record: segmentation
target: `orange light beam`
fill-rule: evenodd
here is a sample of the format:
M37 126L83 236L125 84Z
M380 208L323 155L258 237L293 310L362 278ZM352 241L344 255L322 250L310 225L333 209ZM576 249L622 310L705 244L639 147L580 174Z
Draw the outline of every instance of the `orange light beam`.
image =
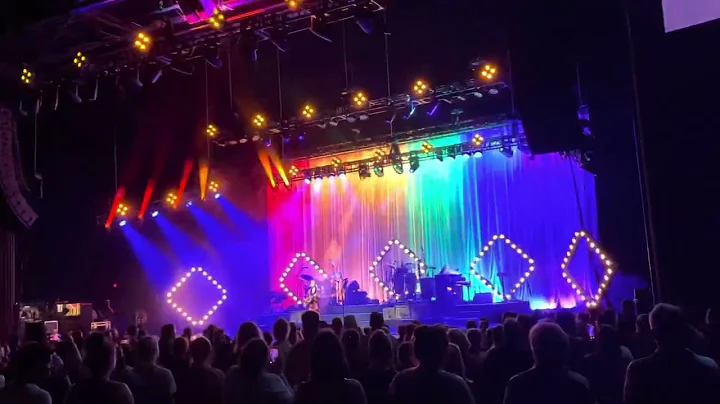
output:
M178 189L177 198L178 196L178 201L182 201L182 196L187 184L193 165L192 159L187 159L184 164L183 173Z
M272 188L275 188L277 185L273 175L272 168L269 155L266 148L262 148L258 150L258 156L261 164L270 182Z
M201 160L199 163L199 167L198 171L200 191L201 195L201 200L205 200L207 191L208 178L209 174L209 165L207 161Z
M121 201L125 194L125 187L119 187L113 200L108 217L105 224L105 228L110 228L118 207Z
M267 148L269 157L275 168L283 181L284 185L287 186L290 184L283 165L280 159L276 149L272 148Z
M155 182L153 179L149 179L147 183L142 201L140 208L138 212L138 218L143 219L145 213L150 202L155 186Z

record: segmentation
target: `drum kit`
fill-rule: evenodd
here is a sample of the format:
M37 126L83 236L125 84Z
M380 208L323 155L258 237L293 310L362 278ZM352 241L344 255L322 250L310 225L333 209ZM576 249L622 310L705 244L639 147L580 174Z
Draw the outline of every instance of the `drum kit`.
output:
M418 281L418 271L415 263L401 263L398 267L394 263L383 266L383 282L390 286L398 300L402 301L417 300L416 292ZM426 267L427 270L436 269L433 267Z

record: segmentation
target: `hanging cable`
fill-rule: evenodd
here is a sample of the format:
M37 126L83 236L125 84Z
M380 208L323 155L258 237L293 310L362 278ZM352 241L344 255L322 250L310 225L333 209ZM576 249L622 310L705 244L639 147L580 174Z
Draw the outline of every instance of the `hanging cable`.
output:
M117 146L117 128L114 122L113 127L113 150L114 172L114 182L116 194L117 194L118 188L118 169Z
M206 127L210 126L209 109L209 90L208 67L208 63L204 63L205 73L205 89L206 123ZM211 149L210 136L205 136L206 140L207 152L207 163L209 168L211 157Z
M347 58L346 35L346 25L344 21L340 24L342 24L342 37L343 59L344 64L345 84L345 91L349 90L349 75Z
M278 86L279 108L279 120L282 125L283 117L283 104L282 93L281 74L280 55L280 51L278 48L276 51L277 74Z
M389 34L386 32L383 33L384 37L385 57L386 69L386 73L387 95L388 99L392 98L390 77L389 52L389 42L388 38ZM393 129L394 123L394 119L389 120L390 132L392 138L394 132ZM387 27L387 14L385 10L383 12L384 26Z
M232 49L233 48L229 47L227 56L228 60L228 76L229 90L230 106L234 113L233 85L232 78L232 74L231 55Z

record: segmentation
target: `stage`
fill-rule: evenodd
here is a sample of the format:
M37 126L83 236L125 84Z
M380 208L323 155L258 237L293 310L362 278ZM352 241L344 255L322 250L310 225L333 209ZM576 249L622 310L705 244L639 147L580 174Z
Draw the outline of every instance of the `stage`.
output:
M455 305L447 305L435 302L410 302L406 304L374 304L339 306L333 305L327 306L320 314L321 320L330 324L333 319L337 317L342 318L348 315L353 315L361 327L369 326L370 314L374 312L382 312L386 324L392 329L396 329L400 325L408 324L416 320L426 324L446 324L452 327L464 327L468 320L478 320L483 317L488 318L491 323L499 323L504 312L514 312L518 314L528 314L532 311L528 301L509 301L494 303L466 303ZM300 324L303 309L293 309L280 312L268 313L257 319L258 325L263 329L270 330L277 319L282 318Z

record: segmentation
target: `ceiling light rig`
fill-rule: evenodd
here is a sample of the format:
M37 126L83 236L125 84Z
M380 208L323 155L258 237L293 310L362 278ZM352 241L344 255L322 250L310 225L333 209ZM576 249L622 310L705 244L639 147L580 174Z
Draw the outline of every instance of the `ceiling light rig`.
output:
M75 57L73 60L74 65L79 69L81 69L87 65L86 60L86 56L83 55L82 52L77 52Z
M212 138L217 136L219 132L218 128L212 124L209 124L207 127L206 132L208 136Z
M356 108L361 109L366 107L368 103L368 99L366 95L361 91L357 91L353 96L353 104Z
M21 74L21 80L24 84L29 85L30 85L33 78L33 73L26 68L23 68Z
M219 8L215 8L212 15L208 20L210 25L215 29L222 29L223 26L225 22L225 17L224 15Z
M266 127L266 118L261 114L256 114L253 118L253 126L257 128L262 128Z
M302 6L303 1L301 0L285 0L285 2L290 10L296 10Z
M152 40L149 35L143 32L138 32L135 37L134 43L134 47L139 51L143 53L148 53L152 45Z
M314 108L310 105L305 105L302 111L302 114L304 119L309 120L313 118L315 113L315 112Z
M413 88L413 94L418 97L421 97L426 95L429 91L428 85L423 81L422 80L418 80L414 83Z
M481 67L480 72L480 79L488 81L493 80L496 76L497 71L497 67L491 64L486 63Z

